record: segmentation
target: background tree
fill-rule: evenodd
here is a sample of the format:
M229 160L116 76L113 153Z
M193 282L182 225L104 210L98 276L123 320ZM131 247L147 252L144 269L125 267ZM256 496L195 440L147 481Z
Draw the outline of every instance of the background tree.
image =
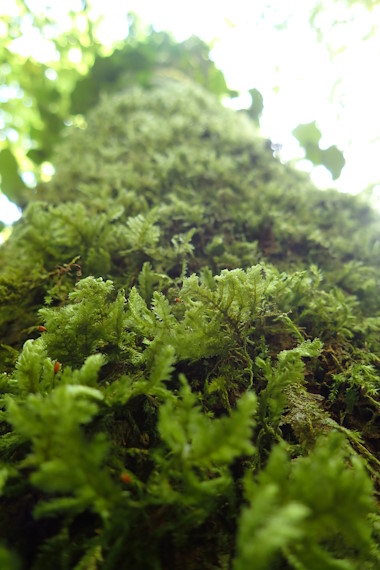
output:
M85 113L98 101L101 92L120 89L135 84L147 85L153 73L163 69L184 72L219 96L231 94L227 87L223 76L209 59L209 48L201 40L194 38L178 45L169 34L155 32L139 23L134 16L130 16L128 36L122 48L118 49L111 55L106 55L106 50L96 38L96 23L91 20L86 1L80 9L68 11L67 16L72 25L64 33L59 30L59 22L52 21L46 12L35 14L24 0L16 0L17 14L4 16L0 48L0 66L3 98L0 161L1 188L8 198L22 206L27 203L28 190L20 174L27 172L26 181L33 185L35 181L48 178L50 170L45 164L51 159L53 149L68 126L82 120L78 115ZM32 26L38 39L43 42L54 57L45 62L37 61L30 56L20 55L17 50L17 40L21 37L26 24Z
M66 125L81 120L77 115L78 99L86 100L86 82L82 83L82 94L77 87L77 102L72 106L71 95L78 81L86 75L97 59L98 63L92 79L87 82L87 86L93 88L96 78L104 80L107 86L118 77L123 59L130 79L145 82L149 67L159 62L159 66L170 65L170 58L176 58L174 52L170 54L169 44L160 48L157 60L154 52L162 39L151 37L151 29L130 16L128 25L126 14L119 16L125 19L125 33L129 32L123 48L121 43L105 47L99 39L100 20L94 13L92 2L74 2L62 7L59 21L54 19L47 3L11 0L2 14L0 30L0 44L2 96L0 155L0 171L3 191L12 200L21 204L25 202L26 185L33 186L38 180L50 178L52 170L50 163L51 151ZM332 86L331 98L335 100L338 114L344 87L343 68L339 61L348 44L356 39L372 45L376 50L376 17L372 26L368 28L369 17L361 23L362 38L358 38L355 23L366 10L375 14L378 3L340 0L334 3L310 2L310 24L321 44L335 62L336 85ZM316 165L324 165L337 179L344 163L342 152L333 144L326 148L320 145L320 125L313 121L294 131L300 144L305 150L305 157ZM115 47L120 48L119 64L108 59L109 76L101 72L99 58L110 55ZM44 55L37 60L33 48L21 48L23 36L33 37L32 45L44 45ZM278 20L274 19L278 30L278 42L286 42L287 17L281 22L281 13ZM192 47L194 57L207 66L206 46ZM216 75L208 80L211 90L228 93ZM262 104L262 98L255 85L258 99L252 107ZM273 71L273 88L276 89L277 73ZM264 20L272 8L268 6L263 12ZM181 64L194 68L194 63L189 60ZM131 52L135 47L137 51L134 60ZM86 103L90 105L90 97L88 93ZM290 158L285 148L282 154ZM273 13L278 8L274 2ZM136 72L131 71L136 64Z

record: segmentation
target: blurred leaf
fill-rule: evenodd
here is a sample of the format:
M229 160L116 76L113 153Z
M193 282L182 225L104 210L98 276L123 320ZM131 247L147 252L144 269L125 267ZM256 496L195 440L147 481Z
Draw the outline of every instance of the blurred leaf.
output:
M40 149L31 149L33 150L28 151L26 155L26 156L36 164L39 165L41 164L48 159L48 155L44 150Z
M340 175L345 163L344 153L335 146L331 146L327 149L320 149L319 142L322 135L314 120L312 123L298 125L292 132L293 134L305 151L305 158L310 161L316 166L321 165L330 171L333 179L336 180Z
M345 164L345 160L343 152L341 151L334 145L325 150L321 150L322 158L321 164L323 164L331 173L334 180L339 177L343 168Z
M18 163L12 151L8 148L5 148L0 151L0 164L1 186L2 191L10 200L17 201L21 196L21 191L25 186L18 172Z
M322 152L318 145L314 145L310 144L305 147L305 158L311 162L316 166L322 164Z
M2 93L2 122L0 129L2 140L6 140L10 129L17 135L17 142L13 142L9 150L17 162L13 161L8 154L3 156L2 175L2 190L10 199L22 206L26 204L28 192L18 192L20 187L25 188L18 174L25 170L32 171L36 178L40 179L40 164L51 158L51 154L69 115L70 95L76 82L92 65L95 55L103 48L92 32L91 14L86 3L80 3L70 11L67 7L67 16L72 28L62 33L48 10L29 5L25 0L15 0L13 9L4 7L3 29L0 35L0 84L6 86ZM53 54L51 61L39 60L38 54L34 56L18 52L12 43L14 39L22 37L24 33L32 33L37 44L46 45L47 51ZM69 54L73 48L81 52L80 63L71 61ZM79 14L82 24L79 30L75 19Z
M318 145L322 135L316 124L315 120L313 122L305 124L301 124L296 127L292 132L292 133L298 141L302 147L306 148L309 145Z
M0 566L2 570L20 570L21 566L18 559L17 560L16 556L2 545L0 547Z
M209 58L209 46L197 37L192 37L181 43L177 43L167 32L151 32L148 36L136 41L128 42L123 48L114 51L111 55L106 57L97 55L93 66L87 76L79 80L71 96L71 113L84 113L98 102L101 92L117 91L136 83L144 87L149 86L156 72L173 71L180 72L202 85L217 96L233 94L228 88L223 74Z
M15 0L16 15L9 15L6 8L2 22L4 29L0 37L0 85L7 86L2 93L2 122L0 129L1 140L6 140L10 129L17 135L17 139L3 156L0 171L2 178L2 191L21 207L27 203L28 192L20 194L19 189L25 187L19 175L25 170L32 171L38 182L41 178L41 163L49 161L70 114L85 113L97 103L102 92L115 92L136 84L146 87L151 84L155 74L172 74L180 78L189 77L219 97L231 94L222 73L210 59L208 45L198 38L192 37L179 44L168 33L156 32L141 23L136 15L130 14L128 35L121 47L106 58L104 48L95 34L101 19L96 19L91 10L91 2L78 2L75 8L66 8L69 25L63 33L50 12L32 6L25 0ZM37 42L46 45L48 51L54 50L58 56L49 61L34 59L29 53L23 55L14 50L12 40L22 37L24 27L32 30ZM79 55L77 61L71 61L70 52L74 49ZM79 17L82 25L76 25Z
M251 105L247 112L253 121L258 125L259 125L261 115L264 107L263 98L262 94L256 88L248 90L252 98Z

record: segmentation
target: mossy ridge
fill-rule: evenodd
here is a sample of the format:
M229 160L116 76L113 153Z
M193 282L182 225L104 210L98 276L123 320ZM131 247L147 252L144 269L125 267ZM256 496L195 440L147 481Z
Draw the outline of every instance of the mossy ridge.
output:
M378 416L379 316L378 288L379 264L378 216L361 199L315 190L302 175L277 162L248 120L219 106L213 98L194 86L171 83L144 91L137 89L103 101L89 116L87 129L74 132L61 148L54 180L39 191L0 253L4 269L0 277L2 348L3 437L3 508L11 503L34 517L35 544L29 544L23 563L38 570L59 562L61 568L117 568L126 561L134 568L244 567L255 559L261 568L375 568L377 563L374 510L370 480L355 450L362 456L374 480L379 466L376 425ZM313 472L320 473L330 455L335 457L324 478L330 501L321 512L313 500ZM4 518L0 528L10 544L21 556L22 523L16 518L8 529ZM53 515L55 527L47 531L44 520ZM29 338L15 365L16 350ZM344 493L338 488L345 479Z

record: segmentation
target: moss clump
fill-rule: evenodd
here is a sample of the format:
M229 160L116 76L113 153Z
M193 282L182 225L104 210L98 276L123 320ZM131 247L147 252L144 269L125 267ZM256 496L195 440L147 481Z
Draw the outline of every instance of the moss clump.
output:
M223 108L198 87L163 80L148 90L134 89L105 99L89 116L86 129L73 131L57 153L55 179L36 193L0 254L0 330L1 336L0 383L2 394L0 528L4 546L0 553L9 568L64 569L254 568L259 569L377 569L379 521L375 503L378 480L379 354L380 306L378 291L380 272L379 217L362 199L314 189L306 177L279 163L247 119Z

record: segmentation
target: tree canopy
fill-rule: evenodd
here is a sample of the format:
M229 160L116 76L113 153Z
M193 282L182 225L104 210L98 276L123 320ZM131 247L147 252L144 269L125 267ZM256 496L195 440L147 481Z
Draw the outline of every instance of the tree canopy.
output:
M101 23L94 11L92 2L73 2L61 7L60 17L43 2L28 2L24 0L10 0L2 15L0 29L0 76L2 108L0 114L0 172L2 192L19 205L25 205L29 187L33 187L39 180L47 180L53 171L51 164L52 151L69 124L82 121L82 115L97 99L100 90L110 88L111 84L117 89L135 82L144 84L155 67L171 67L182 70L220 96L230 96L235 94L228 90L222 75L210 60L208 47L202 41L192 38L179 47L169 34L156 32L141 23L137 16L122 14L126 24L125 41L105 47L99 39L98 29ZM361 7L371 12L377 9L378 1L341 0L331 3L318 0L310 3L310 25L319 40L329 51L332 58L338 58L346 48L347 36L357 15L354 9ZM338 178L345 162L341 149L335 143L326 148L320 145L321 130L315 120L296 128L293 133L305 151L305 157L315 165L322 165L330 171L333 178ZM262 108L262 95L253 84L250 91L253 96L251 111L259 122L258 108ZM378 30L374 23L372 30L363 27L363 41L370 41ZM331 95L340 106L339 75ZM24 36L33 39L33 45L25 45ZM278 23L279 30L288 26L285 21ZM347 34L340 33L346 26Z
M1 130L3 135L0 151L0 166L1 188L8 198L22 206L27 203L28 190L25 181L34 186L35 181L48 178L51 171L43 166L51 160L53 150L68 126L82 120L78 115L85 114L98 101L101 92L116 91L134 84L146 85L153 74L165 69L177 74L183 72L219 96L232 94L228 89L222 74L209 59L209 47L195 36L179 45L168 33L158 33L142 25L131 15L129 22L129 33L124 45L108 54L94 33L94 25L85 4L79 10L67 13L72 25L64 32L59 32L58 22L51 21L48 15L33 13L24 0L17 0L18 13L4 17L2 34L0 38L0 67L3 101ZM17 42L22 36L23 26L27 23L32 26L53 55L45 61L37 61L31 56L18 52Z

